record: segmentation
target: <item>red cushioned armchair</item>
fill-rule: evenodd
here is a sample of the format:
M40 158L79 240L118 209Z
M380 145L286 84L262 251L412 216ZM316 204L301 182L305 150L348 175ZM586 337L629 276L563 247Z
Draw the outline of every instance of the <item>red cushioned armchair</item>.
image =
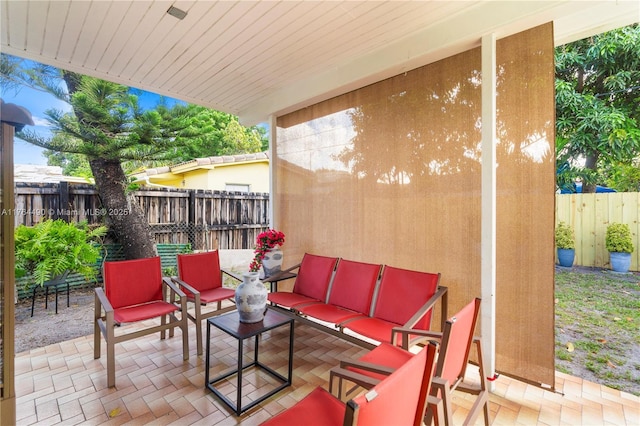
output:
M483 411L485 424L489 425L489 395L484 368L480 339L473 336L480 309L480 299L476 298L446 321L442 333L422 330L395 328L393 333L419 335L430 341L435 340L441 344L432 383L431 393L425 418L425 424L430 424L434 419L437 425L453 425L452 404L454 391L461 391L477 396L463 424L474 424L478 415ZM334 368L330 374L330 390L334 385L334 380L338 379L338 396L341 397L344 379L356 383L356 387L349 390L347 394L358 387L370 388L384 378L386 374L404 365L414 355L409 351L389 343L383 343L355 361L342 360L339 368ZM479 366L479 383L464 383L471 348L475 344ZM353 380L348 376L353 373L370 377L370 380ZM402 338L405 344L409 340Z
M210 317L235 309L235 304L223 307L221 302L228 300L233 302L235 290L223 287L223 273L241 282L241 279L230 272L221 269L218 250L206 252L189 254L178 254L177 259L179 278L173 277L173 281L183 290L187 297L187 301L194 304L194 313L186 312L189 319L196 324L197 355L202 355L203 351L202 332L202 321ZM216 304L215 309L203 311L203 307L211 306L210 304Z
M109 262L103 263L103 274L104 288L95 288L94 345L94 359L101 358L101 333L105 339L107 348L107 387L115 387L115 344L157 332L160 332L160 336L163 340L167 329L172 336L175 326L182 330L183 346L183 360L189 359L188 339L188 326L186 313L186 295L168 278L162 276L160 257ZM141 326L122 327L117 334L114 327L129 323L137 323L158 318L160 323ZM182 311L180 317L175 316L178 310ZM179 300L179 307L172 302Z
M284 411L262 424L263 426L310 425L318 426L367 425L422 425L433 372L437 348L435 344L430 344L366 393L358 396L345 404L324 389L318 387L294 406Z

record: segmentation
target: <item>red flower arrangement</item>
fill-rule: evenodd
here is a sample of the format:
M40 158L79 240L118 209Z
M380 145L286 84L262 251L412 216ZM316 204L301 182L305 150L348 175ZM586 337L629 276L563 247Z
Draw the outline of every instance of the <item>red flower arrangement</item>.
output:
M282 232L270 229L259 234L256 239L256 243L254 251L254 258L249 266L249 271L254 272L259 271L263 260L267 251L285 243L285 236Z

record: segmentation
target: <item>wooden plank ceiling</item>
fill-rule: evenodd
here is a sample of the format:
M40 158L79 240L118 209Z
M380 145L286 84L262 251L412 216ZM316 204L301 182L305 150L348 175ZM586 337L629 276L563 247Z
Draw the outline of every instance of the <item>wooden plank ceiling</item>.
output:
M481 1L200 1L92 0L59 1L7 0L0 5L1 48L4 52L240 115L251 121L263 120L270 114L286 111L389 76L476 45L482 35L490 31L505 35L551 20L568 23L572 14L582 11L581 28L564 24L557 26L559 37L569 38L579 31L586 31L597 23L602 28L615 26L633 19L636 1L594 2L579 8L561 1L536 2L532 1L493 2ZM166 13L172 5L188 13L181 21Z

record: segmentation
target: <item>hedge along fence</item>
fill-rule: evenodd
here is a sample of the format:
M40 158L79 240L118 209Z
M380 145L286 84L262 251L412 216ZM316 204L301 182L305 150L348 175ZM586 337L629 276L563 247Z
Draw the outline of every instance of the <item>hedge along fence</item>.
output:
M606 226L611 223L623 223L629 225L634 243L634 250L632 254L631 271L640 271L640 193L635 192L619 193L558 194L556 194L556 225L562 221L570 225L575 231L576 245L574 265L604 268L610 269L609 254L605 245Z
M162 188L151 188L134 192L150 224L156 243L189 244L194 250L227 249L252 249L257 235L268 228L269 195L265 193L248 193L202 190ZM103 223L106 213L103 209L94 186L86 184L70 184L63 182L42 184L26 183L17 183L15 189L15 210L10 213L15 215L15 226L22 224L31 226L47 218L71 221L86 221L91 224Z
M82 275L76 273L70 274L67 279L70 289L91 288L102 285L102 266L105 261L113 261L124 260L123 248L118 244L106 244L101 247L101 256L94 266L97 272L96 280L87 281ZM163 274L169 276L177 274L177 254L192 252L190 244L157 244L156 247L161 260ZM34 283L31 277L28 276L16 279L16 295L19 300L32 297ZM59 289L67 291L60 286ZM43 293L40 289L38 294ZM52 289L48 292L52 294Z

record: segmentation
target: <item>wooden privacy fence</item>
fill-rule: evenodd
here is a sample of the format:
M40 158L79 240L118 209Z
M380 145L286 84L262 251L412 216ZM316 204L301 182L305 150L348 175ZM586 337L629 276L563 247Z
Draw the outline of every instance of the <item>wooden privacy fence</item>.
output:
M268 228L269 195L264 193L251 193L182 189L153 188L134 192L140 205L145 213L157 243L188 244L195 250L206 250L215 248L228 249L252 249L257 235ZM79 185L64 182L43 184L17 183L15 189L15 210L3 214L14 214L16 226L23 224L30 226L47 218L75 221L85 220L92 224L104 222L107 212L103 209L96 190L92 185Z
M605 245L605 238L607 225L614 222L628 224L631 230L635 250L632 254L631 271L640 271L640 216L639 212L640 202L640 192L627 192L625 193L556 194L556 224L562 221L568 224L574 229L576 237L576 254L574 265L593 267L610 268L609 255Z

